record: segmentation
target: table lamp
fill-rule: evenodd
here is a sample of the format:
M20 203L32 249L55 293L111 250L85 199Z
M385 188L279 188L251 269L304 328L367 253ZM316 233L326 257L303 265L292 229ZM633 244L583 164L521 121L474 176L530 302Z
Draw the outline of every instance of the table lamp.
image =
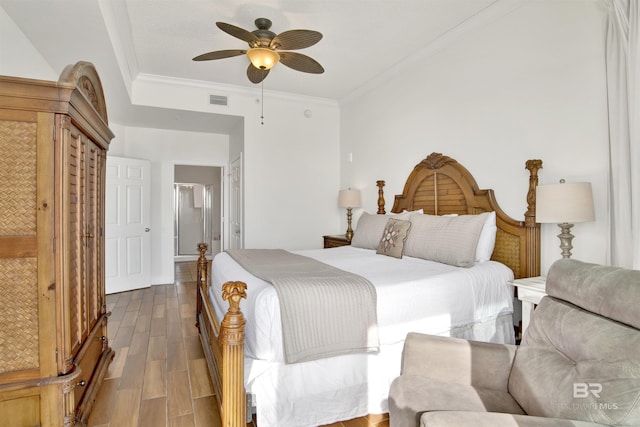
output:
M344 190L339 190L339 196L338 203L340 208L347 208L347 217L348 225L345 237L350 242L353 236L352 221L352 208L357 208L361 206L361 195L359 190L348 189Z
M559 235L562 258L571 258L571 253L573 236L570 231L575 223L593 221L595 216L591 184L587 182L575 183L566 183L561 179L559 184L541 185L536 188L536 221L540 223L557 223L561 230Z

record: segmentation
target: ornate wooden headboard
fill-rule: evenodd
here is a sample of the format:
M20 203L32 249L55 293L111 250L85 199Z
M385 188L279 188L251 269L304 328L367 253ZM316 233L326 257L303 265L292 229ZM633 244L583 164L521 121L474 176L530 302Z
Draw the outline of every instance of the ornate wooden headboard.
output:
M530 172L527 196L528 208L524 216L524 221L518 221L508 216L499 206L495 198L493 190L479 188L475 180L468 170L455 160L440 153L432 153L415 167L407 179L402 194L395 196L392 212L397 213L407 210L423 209L425 214L439 215L448 214L473 214L495 211L498 230L492 260L499 261L512 269L516 278L536 276L540 274L540 228L535 219L535 191L538 180L537 171L542 168L542 160L527 160L526 167ZM378 214L385 214L385 205L383 189L384 181L378 181Z

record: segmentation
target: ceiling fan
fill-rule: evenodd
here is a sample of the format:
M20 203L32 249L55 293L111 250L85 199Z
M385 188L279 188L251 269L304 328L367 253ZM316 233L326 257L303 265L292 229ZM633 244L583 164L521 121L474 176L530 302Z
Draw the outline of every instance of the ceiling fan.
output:
M324 68L316 61L310 57L299 53L288 51L302 49L312 46L322 39L322 34L318 31L299 29L286 31L276 35L275 33L269 30L272 24L268 18L259 18L254 21L257 29L250 32L242 28L223 22L216 22L217 27L231 35L248 43L250 49L242 50L223 50L210 52L194 57L193 61L202 61L220 59L246 54L251 62L247 69L247 76L252 83L261 83L267 76L271 68L279 62L295 70L308 73L320 74L324 72Z

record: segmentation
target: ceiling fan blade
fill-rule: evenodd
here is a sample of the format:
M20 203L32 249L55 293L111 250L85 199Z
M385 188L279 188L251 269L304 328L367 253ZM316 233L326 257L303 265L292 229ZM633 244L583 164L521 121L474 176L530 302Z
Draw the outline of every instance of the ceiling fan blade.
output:
M323 35L319 32L311 30L289 30L279 34L270 42L270 47L274 49L290 50L294 50L306 48L312 46L322 39Z
M197 56L192 59L194 61L202 61L220 59L237 56L241 55L246 54L246 50L222 50L210 52Z
M216 25L223 31L227 33L248 43L256 42L260 39L256 35L244 29L227 23L221 22L216 22Z
M270 70L265 70L259 69L255 67L251 64L250 63L247 69L247 76L251 82L256 84L261 82L266 78L269 73Z
M324 72L324 68L316 61L310 57L299 53L293 52L278 52L280 56L280 62L285 65L293 69L298 71L316 74L320 74Z

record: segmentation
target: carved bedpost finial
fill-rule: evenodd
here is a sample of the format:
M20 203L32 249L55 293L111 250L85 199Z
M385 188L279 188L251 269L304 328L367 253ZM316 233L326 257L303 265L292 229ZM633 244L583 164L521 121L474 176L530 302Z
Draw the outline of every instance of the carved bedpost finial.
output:
M378 192L378 209L377 214L384 214L386 213L385 208L385 203L383 187L385 186L385 181L383 180L379 180L375 182L379 189Z
M197 263L197 272L198 276L197 277L199 284L206 284L207 280L207 272L208 262L206 258L206 253L208 249L208 244L204 243L199 243L197 246L200 254Z
M219 340L224 345L243 345L244 341L244 327L246 322L239 306L241 298L246 298L246 283L239 281L232 281L222 284L222 299L229 302L229 309L222 319Z
M199 260L205 257L205 254L208 249L208 244L206 243L199 243L197 246L200 256Z
M222 296L223 300L228 301L230 306L229 311L232 312L239 312L239 304L241 299L246 297L246 291L247 287L246 283L239 281L225 282L222 287Z
M200 258L201 256L202 258L208 249L208 244L206 243L199 243L197 246L198 250L200 254Z
M527 201L528 207L525 216L525 225L534 225L536 222L536 212L535 208L536 202L536 188L538 184L538 170L542 168L542 160L536 159L527 160L526 165L526 169L530 171L529 184L529 189L527 195Z

